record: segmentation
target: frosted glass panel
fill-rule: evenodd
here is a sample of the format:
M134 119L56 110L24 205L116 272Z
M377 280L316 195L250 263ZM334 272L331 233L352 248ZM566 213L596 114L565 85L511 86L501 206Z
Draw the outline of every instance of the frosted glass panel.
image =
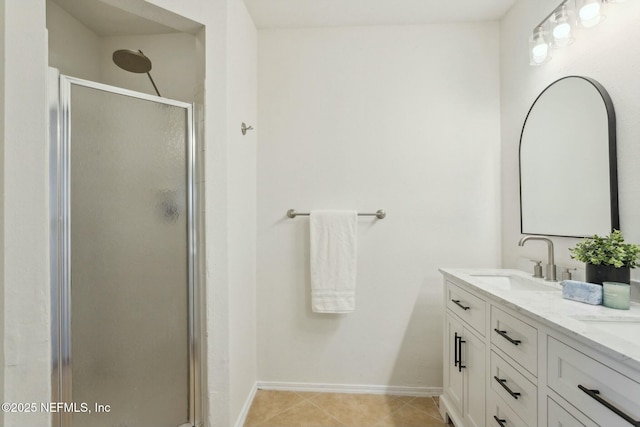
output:
M74 402L86 402L93 411L95 403L110 406L109 413L78 413L72 415L73 427L175 427L189 421L188 286L188 255L186 173L187 109L72 84L71 95L70 192L71 214L71 332L72 398Z

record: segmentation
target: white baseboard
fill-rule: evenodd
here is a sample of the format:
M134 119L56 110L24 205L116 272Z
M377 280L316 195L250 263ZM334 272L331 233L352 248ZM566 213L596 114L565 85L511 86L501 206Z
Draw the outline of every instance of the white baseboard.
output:
M443 391L441 387L421 387L399 386L371 385L347 384L302 383L286 382L278 382L258 381L256 388L266 390L296 391L305 392L320 392L341 393L364 394L397 395L423 397L427 397L440 395Z
M256 383L247 397L240 413L234 426L237 427L243 427L246 421L246 419L250 409L256 393L258 389L258 383Z

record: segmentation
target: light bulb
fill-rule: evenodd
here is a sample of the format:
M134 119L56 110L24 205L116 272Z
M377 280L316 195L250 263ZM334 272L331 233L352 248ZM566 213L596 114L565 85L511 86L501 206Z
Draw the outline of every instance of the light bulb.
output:
M571 28L569 24L566 22L562 22L564 23L560 23L554 27L553 32L554 39L559 40L566 39L570 36L571 32Z
M537 27L534 31L532 36L529 41L530 43L530 65L540 65L550 59L549 52L549 43L545 39L545 33L542 27Z
M580 9L579 14L581 20L591 20L599 16L601 8L599 2L592 3L586 4Z
M580 8L578 14L580 21L581 26L585 28L589 28L593 27L601 22L604 18L602 4L600 0L587 0Z
M562 5L562 7L554 14L554 18L553 20L555 23L553 27L552 33L554 41L554 47L561 47L566 46L570 44L574 41L572 34L573 30L568 18L568 14L567 10L566 5Z
M534 46L532 50L532 59L536 64L540 64L546 61L548 56L549 48L548 44L543 42Z

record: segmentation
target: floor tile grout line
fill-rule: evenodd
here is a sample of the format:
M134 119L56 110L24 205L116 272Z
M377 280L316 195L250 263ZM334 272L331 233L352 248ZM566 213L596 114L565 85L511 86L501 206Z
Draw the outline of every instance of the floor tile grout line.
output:
M313 401L309 399L306 399L308 402L315 406L329 416L337 421L343 426L347 426L347 424L340 419L329 412L324 408ZM333 394L338 394L336 393L330 393ZM316 395L312 396L315 397Z
M272 419L286 412L290 409L303 403L306 399L305 399L297 393L293 393L300 397L303 399L303 400L291 405L269 417L265 419L260 421L255 427L259 427L266 423Z
M306 400L340 423L345 426L348 426L348 424L337 416L320 405L311 399L312 399L321 393L317 393L312 396ZM388 397L394 397L398 399L400 404L398 407L390 412L390 415L403 408L409 404L409 403L417 398L417 396L408 396L412 398L406 401L402 401L400 398L405 396L389 395L382 395ZM326 394L343 395L353 395L353 393L328 393ZM377 419L373 427L377 425L384 420L384 416L383 418Z
M296 396L301 399L299 402L292 404L271 416L265 419L259 421L256 427L268 425L269 421L281 415L295 407L300 405L305 402L309 403L343 426L347 426L348 425L339 418L317 403L311 400L320 393L316 393L308 397L299 393L300 392L292 391ZM440 416L436 417L431 414L426 410L411 403L422 397L423 396L407 396L411 398L405 401L401 400L402 396L386 395L384 396L398 398L400 405L389 414L392 414L404 408L408 405L412 408L418 410L438 422L444 422ZM439 413L439 405L432 396L429 396L435 409ZM351 393L328 393L331 394L353 394ZM381 422L383 419L376 420L376 425Z
M410 403L417 399L417 397L406 403L409 405L413 408L420 411L426 415L430 416L429 417L441 422L444 422L439 414L439 409L437 405L435 405L435 402L433 402L436 410L438 411L438 417L436 417L428 412L429 411L426 411L422 408L412 404Z
M393 414L400 410L409 404L410 401L405 401L407 402L402 402L402 404L395 409L391 411L391 414Z
M294 393L303 399L309 401L310 403L314 403L309 399L315 397L315 396L320 393L316 392L316 393L309 397L305 397L304 395L300 394L301 392L294 391ZM305 393L311 393L309 392L302 392Z

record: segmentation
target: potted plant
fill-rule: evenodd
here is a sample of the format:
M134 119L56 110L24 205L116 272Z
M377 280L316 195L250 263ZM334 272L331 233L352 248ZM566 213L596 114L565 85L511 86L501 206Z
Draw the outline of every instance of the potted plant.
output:
M636 268L640 254L640 246L633 244L624 242L624 238L619 230L615 230L607 237L602 237L595 235L576 244L575 248L569 249L571 253L571 258L586 263L586 281L590 283L602 284L603 281L612 281L624 283L630 283L630 268Z

